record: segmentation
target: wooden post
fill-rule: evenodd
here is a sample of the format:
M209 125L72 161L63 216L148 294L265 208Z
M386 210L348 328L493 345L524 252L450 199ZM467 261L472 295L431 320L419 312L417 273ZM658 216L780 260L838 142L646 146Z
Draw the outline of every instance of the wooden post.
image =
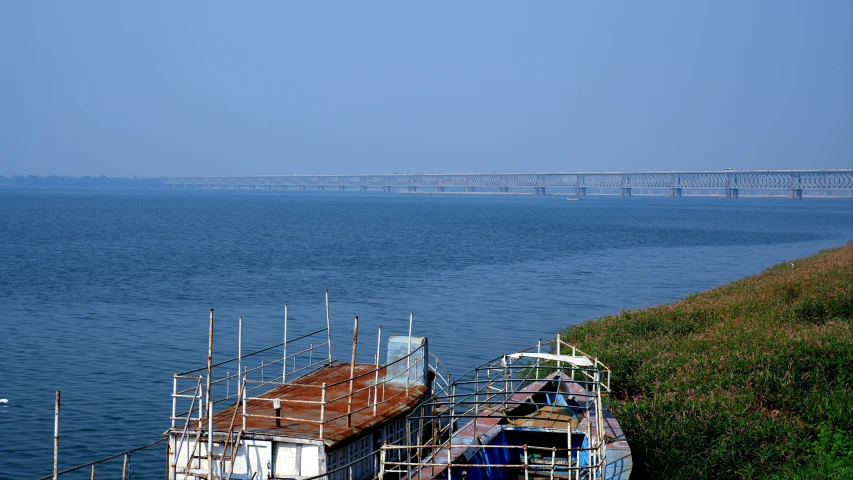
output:
M325 294L326 317L327 329L328 355L328 360L330 364L332 361L332 348L331 339L330 316L329 300L328 293L326 289Z
M95 466L94 463L91 467L91 480L95 480Z
M319 438L323 440L324 430L325 415L326 399L326 384L325 381L322 385L321 396L320 419L319 434Z
M122 473L122 480L126 480L127 469L128 465L129 454L127 452L124 456L123 468Z
M207 404L208 428L208 442L207 449L208 465L211 474L213 471L213 454L212 450L213 444L213 402L211 398L212 353L213 343L214 315L214 309L210 309L209 326L208 356L207 365L207 379L206 392ZM127 460L125 457L125 464Z
M535 370L535 377L538 381L539 377L539 369L541 360L538 358L536 359ZM539 337L537 345L537 353L541 353L541 337Z
M409 391L409 381L411 373L411 356L412 331L413 317L413 312L410 312L409 326L408 333L407 361L406 370L406 394L408 397Z
M242 355L242 330L243 320L241 315L238 318L238 368L237 370L238 378L243 374L242 363L241 365Z
M284 333L283 352L282 367L283 371L282 376L282 384L286 383L287 344L287 333L288 311L288 306L285 302L284 311Z
M374 390L373 407L373 411L374 417L377 413L378 395L379 373L379 366L381 347L381 335L382 327L380 324L378 328L377 343L377 349L375 361L375 371Z
M557 334L557 345L556 354L559 355L561 354L561 339L560 334ZM557 363L557 367L559 371L562 367L562 362L558 360Z
M273 402L273 406L275 411L276 419L276 426L279 427L281 426L281 403L280 399L274 399Z
M352 399L354 384L354 375L356 356L357 345L358 329L358 316L355 316L352 349L350 374L349 389L348 402L347 419L347 426L351 426Z
M55 396L55 417L54 440L54 452L53 475L53 479L56 480L58 479L58 458L59 436L59 426L60 404L60 392L61 391L57 390Z
M247 401L246 399L247 391L247 378L245 374L244 374L242 382L242 430L245 432L247 428L246 425ZM236 404L235 407L236 410Z

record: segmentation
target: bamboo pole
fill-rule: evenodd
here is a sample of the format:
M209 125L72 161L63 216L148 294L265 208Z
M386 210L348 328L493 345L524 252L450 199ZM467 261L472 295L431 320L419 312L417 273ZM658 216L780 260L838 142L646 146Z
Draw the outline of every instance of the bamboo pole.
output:
M208 461L208 466L212 474L213 468L213 454L212 450L213 444L213 402L211 398L212 355L213 341L214 317L214 309L210 308L209 327L208 355L207 368L207 379L206 392L207 404L208 426L208 449L207 453Z
M241 391L242 397L242 430L246 432L246 424L247 402L246 397L247 391L246 385L247 381L245 373L242 380L242 393ZM236 410L236 404L235 407Z
M61 391L57 390L55 396L55 415L54 438L54 451L53 474L53 479L56 480L58 479L58 462L59 434L59 426L60 404L60 392Z
M284 311L284 336L283 349L282 370L283 368L282 377L282 384L286 383L286 376L287 342L287 334L288 312L288 306L285 302Z
M536 359L535 373L535 377L538 381L539 375L540 359ZM537 353L541 353L541 337L539 337L537 345Z
M328 355L329 364L331 363L333 358L332 355L331 330L330 325L330 315L329 300L328 291L326 289L325 294L326 317L327 329Z
M323 439L324 433L325 414L326 402L326 385L325 381L322 385L321 393L320 422L319 431L319 435L320 439Z
M352 399L354 384L354 376L356 356L358 332L358 316L355 316L354 323L354 327L351 362L349 386L348 404L347 415L347 426L351 426Z
M409 391L409 381L411 374L411 363L411 356L412 331L413 319L413 312L410 312L409 326L408 331L408 338L407 357L406 380L406 394L408 397Z
M381 347L381 337L382 327L380 324L378 328L377 343L377 349L375 361L375 371L374 390L373 407L373 411L374 417L377 413L378 395L379 373L379 366Z
M241 315L238 318L238 370L237 368L238 378L243 373L242 366L242 336L243 320Z

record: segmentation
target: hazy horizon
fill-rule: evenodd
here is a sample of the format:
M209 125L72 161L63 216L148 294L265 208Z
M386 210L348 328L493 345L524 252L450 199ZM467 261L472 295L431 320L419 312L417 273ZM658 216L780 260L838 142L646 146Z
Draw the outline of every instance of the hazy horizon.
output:
M553 1L530 4L476 2L416 4L381 2L353 4L151 2L131 4L95 1L68 3L0 2L0 175L131 177L392 173L542 172L853 168L853 2L660 2L593 4Z

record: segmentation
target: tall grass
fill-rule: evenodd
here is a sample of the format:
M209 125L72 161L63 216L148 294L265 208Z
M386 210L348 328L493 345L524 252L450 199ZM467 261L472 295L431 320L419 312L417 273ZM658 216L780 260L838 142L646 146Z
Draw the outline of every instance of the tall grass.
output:
M781 264L762 273L707 292L693 295L673 304L622 313L567 328L560 334L587 352L595 352L612 370L613 395L607 402L622 425L632 449L635 466L633 478L853 478L853 243L806 258Z

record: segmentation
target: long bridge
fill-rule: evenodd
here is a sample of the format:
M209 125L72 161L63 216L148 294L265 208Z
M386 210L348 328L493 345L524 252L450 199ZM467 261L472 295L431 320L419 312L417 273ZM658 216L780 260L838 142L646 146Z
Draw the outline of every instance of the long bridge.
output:
M522 189L544 196L547 188L573 189L576 196L587 195L587 189L618 189L621 196L631 196L633 189L667 189L671 197L681 197L684 189L721 191L729 198L737 198L741 189L768 190L787 190L789 198L801 200L804 190L853 190L853 169L819 170L727 170L680 171L509 173L408 174L286 175L199 177L159 177L164 185L179 188L209 188L279 190L312 188L318 190L356 188L360 191L377 188L387 193L399 188L411 192L433 189L437 192L445 192L446 188L475 192L478 188L507 193L512 189Z

